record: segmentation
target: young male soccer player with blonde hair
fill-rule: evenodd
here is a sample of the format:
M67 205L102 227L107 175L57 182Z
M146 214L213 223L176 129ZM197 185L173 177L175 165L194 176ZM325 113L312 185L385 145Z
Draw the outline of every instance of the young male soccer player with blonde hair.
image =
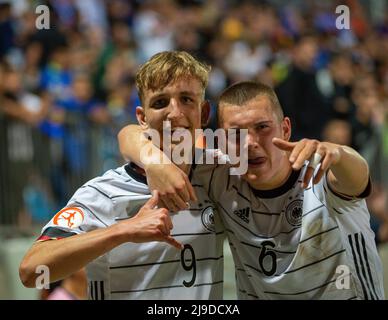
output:
M94 299L222 299L223 285L223 232L214 213L214 207L203 188L196 189L199 202L192 204L191 208L169 213L166 209L156 207L158 200L157 193L152 196L143 170L133 164L127 164L89 181L79 188L67 204L43 229L40 237L27 253L20 266L20 277L25 286L34 287L37 276L35 272L37 265L47 265L50 272L50 282L64 278L85 266L89 284L89 298ZM155 55L141 67L135 78L142 104L136 111L138 121L142 128L155 130L161 134L163 129L163 121L168 121L172 129L183 127L191 132L200 127L202 122L207 120L210 105L203 99L208 80L209 67L199 62L186 52L163 52ZM200 175L209 174L203 170L184 164L179 167L189 176L193 185L198 184Z

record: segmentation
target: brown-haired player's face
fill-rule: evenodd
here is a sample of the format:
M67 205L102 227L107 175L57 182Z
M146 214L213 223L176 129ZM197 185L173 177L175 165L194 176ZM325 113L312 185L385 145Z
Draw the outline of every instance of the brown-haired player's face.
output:
M173 134L176 130L185 129L189 131L191 135L193 145L194 145L195 129L201 129L201 122L206 122L208 114L208 104L203 99L203 90L199 81L194 78L190 77L176 80L174 83L171 83L162 89L154 91L148 90L144 91L143 108L144 116L143 128L149 128L157 130L160 136L160 140L162 143L163 131L163 121L169 121L171 125L171 130ZM174 141L171 146L174 148Z
M272 181L275 181L282 165L287 158L284 152L279 149L272 143L272 138L277 137L288 140L290 136L290 123L288 117L281 121L274 111L268 98L264 97L258 97L249 101L242 106L225 105L220 107L221 125L225 130L233 128L238 129L247 129L248 131L245 144L248 148L248 171L243 177L249 182L253 175L268 187L272 187ZM240 141L238 135L236 141Z

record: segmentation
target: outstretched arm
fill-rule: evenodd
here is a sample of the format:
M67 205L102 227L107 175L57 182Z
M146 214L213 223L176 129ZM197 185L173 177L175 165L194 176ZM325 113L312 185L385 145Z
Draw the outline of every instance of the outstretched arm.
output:
M118 135L119 149L125 160L131 161L144 168L146 172L147 180L151 190L158 190L161 198L161 205L175 212L187 208L187 202L191 201L197 201L196 195L187 175L179 168L158 148L149 140L145 138L144 132L139 125L129 125L120 130Z
M315 152L321 156L321 165L314 178L312 183L318 183L327 170L328 182L333 191L345 196L352 197L356 197L363 193L368 184L369 178L369 169L366 160L358 153L353 149L347 146L335 144L327 142L321 142L317 140L303 139L297 142L289 142L275 137L272 142L280 149L290 152L289 160L294 170L300 170L306 160L309 161ZM306 188L314 172L314 167L308 167L305 174L303 183Z
M153 197L147 201L134 217L123 221L106 228L100 229L58 240L49 240L35 243L26 254L21 263L19 270L20 277L23 284L27 287L35 287L36 278L40 275L35 272L36 268L41 265L48 266L50 273L50 282L57 281L63 279L77 271L95 259L123 243L130 242L139 243L153 241L163 241L179 249L183 248L181 244L171 237L170 232L173 227L170 217L166 209L156 209L155 207L158 201L158 194L154 193Z

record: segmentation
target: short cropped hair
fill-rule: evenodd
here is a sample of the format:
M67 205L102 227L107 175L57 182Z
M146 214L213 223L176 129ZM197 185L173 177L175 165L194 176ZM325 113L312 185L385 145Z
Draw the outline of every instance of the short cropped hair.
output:
M150 58L147 62L142 65L136 74L136 85L139 95L140 101L144 103L144 94L146 90L156 90L161 89L181 78L189 77L193 77L199 80L203 90L203 96L208 83L209 74L211 67L195 59L193 56L186 52L182 51L165 51L156 54Z
M238 106L242 106L254 98L263 96L268 98L271 103L273 110L277 116L279 121L283 121L284 115L282 108L274 90L270 87L264 84L259 82L249 81L243 81L234 84L225 89L220 95L218 99L217 107L217 111L218 123L221 127L222 121L220 115L220 111L223 106L228 105Z

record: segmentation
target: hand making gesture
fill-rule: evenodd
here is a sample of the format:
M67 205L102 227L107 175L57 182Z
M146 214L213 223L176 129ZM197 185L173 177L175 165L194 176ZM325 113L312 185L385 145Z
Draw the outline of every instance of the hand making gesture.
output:
M273 142L275 146L282 150L289 152L289 160L293 170L300 170L306 161L308 161L308 167L303 178L303 188L307 187L312 177L314 185L318 183L326 172L330 169L328 177L331 187L336 191L344 195L352 196L356 196L364 190L367 184L369 175L368 168L365 160L354 150L349 147L327 142L323 142L311 139L305 139L295 142L291 142L278 138L274 138ZM316 167L320 164L320 166L314 177L313 176ZM358 175L353 174L358 171Z

